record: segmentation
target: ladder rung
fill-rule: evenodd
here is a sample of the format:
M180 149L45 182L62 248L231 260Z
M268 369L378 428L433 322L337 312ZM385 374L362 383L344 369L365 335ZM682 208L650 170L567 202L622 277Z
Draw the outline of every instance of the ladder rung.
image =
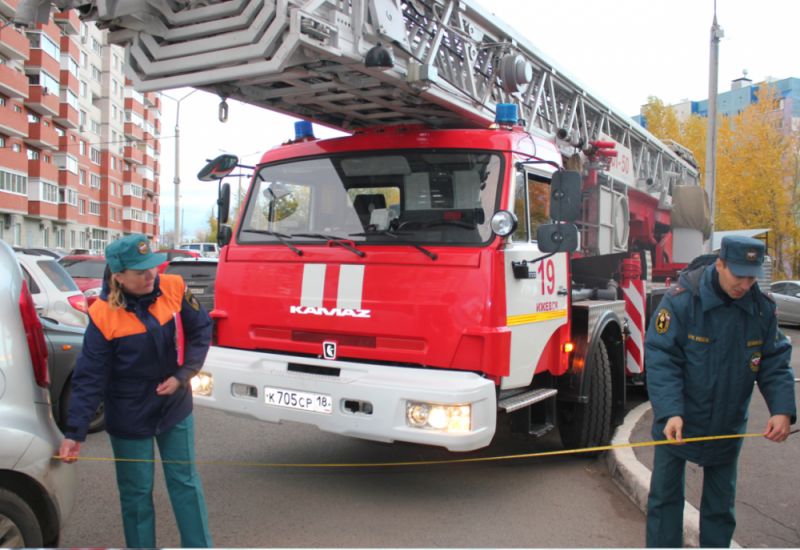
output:
M558 393L558 389L546 388L539 388L519 394L500 400L498 404L498 408L510 412L520 409L546 399L553 397Z

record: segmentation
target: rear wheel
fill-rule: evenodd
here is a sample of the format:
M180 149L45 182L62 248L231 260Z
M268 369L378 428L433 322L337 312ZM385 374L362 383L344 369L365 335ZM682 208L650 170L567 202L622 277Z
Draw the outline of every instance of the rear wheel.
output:
M0 547L5 548L39 547L43 546L43 537L39 523L33 511L27 503L15 493L5 489L0 489Z
M589 359L589 378L588 403L562 403L559 407L559 427L561 439L565 447L574 449L600 446L609 444L611 433L612 407L612 386L611 365L607 349L604 343L601 339ZM593 452L589 456L598 454Z

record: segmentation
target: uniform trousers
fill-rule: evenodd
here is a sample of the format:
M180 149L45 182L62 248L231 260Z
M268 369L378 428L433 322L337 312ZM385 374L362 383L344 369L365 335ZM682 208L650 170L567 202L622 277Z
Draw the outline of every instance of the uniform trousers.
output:
M675 455L663 446L656 446L648 504L646 547L662 547L681 548L683 544L683 521L686 460ZM736 526L735 513L735 499L738 456L731 461L723 464L703 466L703 489L700 510L700 547L729 547Z
M154 437L163 463L163 469L169 496L180 534L181 547L212 547L212 541L209 531L206 506L200 478L195 465L193 416L189 416L167 431ZM156 525L153 501L154 457L153 438L131 439L110 436L115 459L137 459L143 462L115 462L125 538L127 547L156 548Z

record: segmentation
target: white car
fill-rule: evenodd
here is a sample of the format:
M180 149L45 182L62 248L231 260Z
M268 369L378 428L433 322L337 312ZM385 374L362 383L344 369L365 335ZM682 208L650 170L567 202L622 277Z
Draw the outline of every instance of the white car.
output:
M88 325L87 304L87 299L67 272L53 256L28 254L17 252L16 254L39 315L62 324L84 328Z
M0 240L0 325L3 329L3 347L0 356L0 547L31 547L58 546L59 534L74 505L77 479L77 467L52 459L58 453L62 435L55 423L51 411L46 345L41 324L17 259L10 246Z
M217 243L209 242L199 242L197 243L187 243L181 244L179 248L182 250L188 250L198 252L202 257L215 258L219 258L219 249Z
M800 324L800 281L786 280L772 283L770 290L777 305L777 315L779 323L786 324Z

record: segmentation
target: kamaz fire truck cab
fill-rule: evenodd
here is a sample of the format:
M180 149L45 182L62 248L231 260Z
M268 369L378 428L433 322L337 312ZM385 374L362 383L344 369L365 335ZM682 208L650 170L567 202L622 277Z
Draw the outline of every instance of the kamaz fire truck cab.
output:
M613 327L591 341L597 349L590 361L606 389L589 405L599 431L581 434L582 372L587 366L576 364L568 377L575 343L571 332L569 252L577 246L577 229L572 223L551 223L551 178L556 174L556 211L580 203L580 176L574 172L570 190L567 173L557 171L562 158L553 144L513 126L513 119L484 130L436 130L403 126L320 142L306 134L265 154L257 166L239 223L220 260L216 296L217 343L206 364L217 390L197 401L271 421L298 421L343 434L386 441L403 440L467 450L487 445L495 432L497 410L511 413L515 425L540 435L557 424L556 394L562 398L562 435L569 444L600 444L608 438L614 405L612 388L616 379L617 418L621 418L624 401L621 319L612 313L606 316ZM579 332L586 344L588 325Z

